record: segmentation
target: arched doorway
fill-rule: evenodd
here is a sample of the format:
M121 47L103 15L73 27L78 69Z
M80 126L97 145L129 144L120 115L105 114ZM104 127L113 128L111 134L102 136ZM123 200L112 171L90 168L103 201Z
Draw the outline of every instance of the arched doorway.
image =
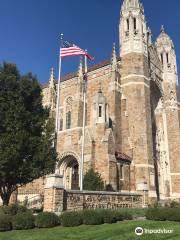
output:
M74 155L70 154L69 155L67 154L61 158L60 165L59 163L60 174L63 175L63 184L65 188L65 189L78 190L79 190L79 164L77 159Z

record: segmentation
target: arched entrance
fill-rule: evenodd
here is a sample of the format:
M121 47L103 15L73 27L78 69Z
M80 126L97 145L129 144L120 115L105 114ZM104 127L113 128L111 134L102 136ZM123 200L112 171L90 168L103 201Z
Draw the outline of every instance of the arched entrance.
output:
M78 190L79 190L79 164L77 159L76 156L75 156L71 154L66 154L61 158L59 166L60 174L63 175L63 184L65 188L65 189Z

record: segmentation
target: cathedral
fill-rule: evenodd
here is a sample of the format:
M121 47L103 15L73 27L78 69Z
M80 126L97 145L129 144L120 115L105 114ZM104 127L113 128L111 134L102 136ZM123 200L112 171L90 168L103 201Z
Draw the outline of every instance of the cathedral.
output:
M95 65L88 69L88 80L86 98L86 111L84 161L84 173L91 168L100 173L105 183L106 187L117 192L132 192L147 191L148 199L166 200L180 198L180 106L178 90L178 79L175 49L172 41L163 27L154 44L152 40L152 33L146 21L143 5L139 0L124 0L120 12L119 34L120 46L120 53L118 57L114 45L111 59ZM83 121L83 96L84 74L82 62L80 62L78 71L61 78L60 92L59 127L57 137L57 149L59 156L59 161L56 168L63 179L64 189L79 190ZM52 113L56 113L56 97L57 84L52 70L48 84L43 86L43 104L51 109ZM33 189L42 187L42 182L33 182Z

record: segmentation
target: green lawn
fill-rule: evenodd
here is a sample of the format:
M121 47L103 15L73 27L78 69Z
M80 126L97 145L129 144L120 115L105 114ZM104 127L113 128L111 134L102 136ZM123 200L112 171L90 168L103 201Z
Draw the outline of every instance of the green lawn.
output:
M115 224L109 225L109 224L94 226L87 226L83 225L78 227L70 228L64 228L60 227L48 229L36 229L24 231L15 231L0 233L0 240L132 240L136 239L159 240L163 239L176 240L180 240L180 223L174 222L166 222L144 221L127 221L129 222L123 221L125 222L120 222ZM140 227L150 229L170 229L174 230L174 234L168 234L144 235L139 237L135 235L134 231L136 227Z

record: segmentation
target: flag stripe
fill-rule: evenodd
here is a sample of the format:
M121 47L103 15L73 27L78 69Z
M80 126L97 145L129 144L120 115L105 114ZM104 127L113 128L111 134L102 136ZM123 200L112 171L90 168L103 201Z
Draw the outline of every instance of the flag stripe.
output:
M64 58L62 57L75 56L82 55L87 56L88 59L93 60L95 59L92 57L85 51L73 44L67 43L69 42L65 42L64 41L63 46L60 50L60 57Z

